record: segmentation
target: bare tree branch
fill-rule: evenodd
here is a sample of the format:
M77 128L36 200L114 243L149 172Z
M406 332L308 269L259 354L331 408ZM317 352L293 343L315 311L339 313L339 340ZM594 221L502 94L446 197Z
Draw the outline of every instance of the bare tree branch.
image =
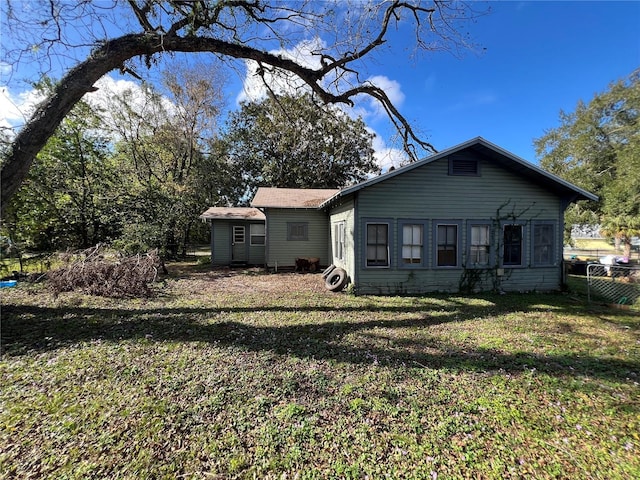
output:
M427 6L419 0L346 4L357 11L350 16L330 16L335 5L305 0L290 4L257 0L228 0L223 2L140 0L114 0L112 23L117 8L129 8L133 13L133 24L143 31L139 33L125 33L109 40L93 40L94 49L86 59L76 63L60 81L56 89L38 108L23 129L19 132L2 164L1 197L2 212L28 172L32 161L63 119L84 94L93 90L95 82L112 70L128 71L127 62L135 58L144 58L150 67L152 57L165 52L208 52L231 59L252 60L264 71L281 71L298 78L323 102L353 105L355 97L365 95L378 101L402 136L405 149L415 159L418 149L436 152L431 144L418 138L412 127L381 88L360 80L360 61L386 43L390 26L404 22L407 13L415 25L416 47L431 49L422 39L421 29L426 22L428 32L446 42L454 42L455 28L446 16L451 15L454 21L463 17L464 7L436 0ZM57 45L65 44L71 38L82 38L64 31L75 21L88 26L94 22L106 32L110 31L102 22L105 10L86 0L69 5L57 0L46 0L51 10L44 20L29 19L30 25L54 34L40 37L43 47L51 49L46 58L53 56ZM313 55L321 61L316 69L306 62L273 52L268 48L269 42L293 46L308 34L309 27L332 34L335 43L317 49ZM333 22L356 20L357 35L351 35ZM341 79L350 74L358 81L352 88L346 88ZM8 0L6 13L12 13L12 20L16 25L22 21L13 14ZM22 59L23 53L16 50L14 58ZM298 32L290 32L292 26L298 27Z

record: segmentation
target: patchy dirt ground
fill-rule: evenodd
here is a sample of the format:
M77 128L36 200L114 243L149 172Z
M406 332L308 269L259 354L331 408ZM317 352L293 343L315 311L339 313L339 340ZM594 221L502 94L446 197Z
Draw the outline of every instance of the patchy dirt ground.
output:
M168 264L169 278L176 278L189 283L189 288L198 293L215 292L222 290L228 293L255 293L278 294L295 291L302 292L312 292L331 295L324 285L324 281L320 273L298 273L290 272L268 273L262 268L242 268L232 269L227 267L213 268L187 263Z

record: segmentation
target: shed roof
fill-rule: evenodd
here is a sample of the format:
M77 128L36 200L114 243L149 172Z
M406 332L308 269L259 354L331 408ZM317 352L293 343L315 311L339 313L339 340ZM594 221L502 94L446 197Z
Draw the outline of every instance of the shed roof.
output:
M560 178L480 137L478 137L430 156L424 159L370 179L350 187L343 189L323 203L320 207L327 206L337 199L378 183L402 174L432 162L436 161L463 150L471 150L515 173L526 177L531 181L540 185L559 195L570 197L570 201L585 200L599 200L597 196Z
M265 214L256 208L246 207L211 207L199 216L202 220L216 219L247 220L265 220Z
M252 207L291 208L302 208L315 209L327 200L338 193L340 189L305 189L283 188L275 188L259 187L251 203Z

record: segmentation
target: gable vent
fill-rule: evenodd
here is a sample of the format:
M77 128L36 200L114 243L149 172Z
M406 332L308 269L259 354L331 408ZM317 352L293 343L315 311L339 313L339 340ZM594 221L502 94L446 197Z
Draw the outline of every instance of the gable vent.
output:
M473 159L456 159L454 158L449 160L449 175L464 176L479 176L479 165L477 160Z

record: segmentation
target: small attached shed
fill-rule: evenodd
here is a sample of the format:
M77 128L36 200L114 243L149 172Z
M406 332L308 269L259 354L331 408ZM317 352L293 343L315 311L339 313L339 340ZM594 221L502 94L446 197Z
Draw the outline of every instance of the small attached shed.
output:
M245 207L211 207L199 217L210 224L211 234L211 264L219 266L250 265L265 265L266 230L264 213L257 208Z
M267 188L261 187L257 191L251 203L252 207L258 208L266 215L266 246L265 259L267 267L276 269L281 268L296 268L296 259L303 258L317 258L320 266L327 266L330 262L331 251L330 247L329 220L326 212L318 208L322 203L338 193L339 189L311 189Z

